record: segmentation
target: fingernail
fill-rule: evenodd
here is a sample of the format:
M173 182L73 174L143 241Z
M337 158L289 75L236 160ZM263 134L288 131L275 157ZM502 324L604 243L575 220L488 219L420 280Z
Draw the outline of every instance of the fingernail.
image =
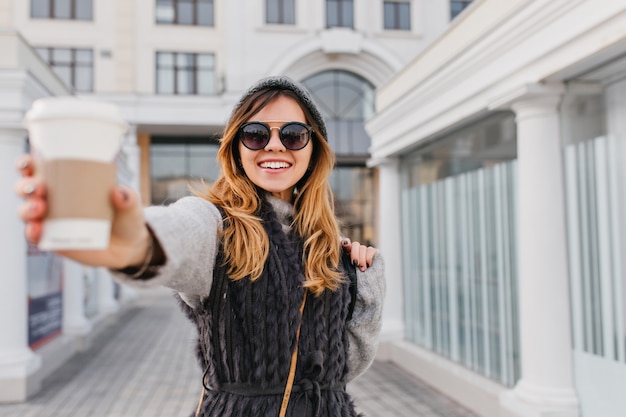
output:
M343 247L344 246L348 245L349 241L348 243L348 239L343 239L341 243L342 243Z
M19 162L18 167L19 169L23 170L29 167L29 161L27 160L23 160Z
M127 191L123 189L120 189L120 192L122 195L123 200L126 202L129 200L129 195Z
M35 192L36 188L36 186L32 183L28 183L23 186L23 193L26 195L31 195Z
M355 268L358 268L359 266L359 261L357 260L353 260L353 264Z

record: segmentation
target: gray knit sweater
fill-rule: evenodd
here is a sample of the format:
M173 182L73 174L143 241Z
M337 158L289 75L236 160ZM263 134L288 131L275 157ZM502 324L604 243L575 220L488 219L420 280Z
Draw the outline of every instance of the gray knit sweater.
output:
M197 197L186 197L169 206L153 206L145 210L146 220L165 252L167 261L156 276L147 280L134 280L123 274L112 271L115 278L123 283L137 287L152 287L160 285L176 290L187 304L193 308L203 299L209 295L218 244L218 231L221 227L221 214L214 204ZM374 359L378 343L378 335L381 326L382 306L385 289L383 258L377 253L371 266L364 273L357 269L358 289L357 298L352 318L348 325L350 345L348 363L350 371L347 380L352 380L364 372ZM292 204L270 196L268 200L273 207L284 229L289 229L293 208Z

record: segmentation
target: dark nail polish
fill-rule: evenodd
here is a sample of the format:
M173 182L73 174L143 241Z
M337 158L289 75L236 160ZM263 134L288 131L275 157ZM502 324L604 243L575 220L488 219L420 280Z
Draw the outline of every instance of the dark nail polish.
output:
M353 264L355 268L358 268L359 266L359 261L357 260L353 260Z

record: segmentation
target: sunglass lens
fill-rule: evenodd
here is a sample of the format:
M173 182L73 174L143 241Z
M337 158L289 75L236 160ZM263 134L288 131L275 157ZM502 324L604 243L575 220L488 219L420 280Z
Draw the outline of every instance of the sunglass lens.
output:
M243 127L241 134L241 140L245 146L252 150L258 150L264 148L267 144L269 140L269 131L266 127L261 124L252 123Z
M286 123L281 129L281 138L282 142L286 148L293 150L297 150L301 149L307 145L309 138L309 132L306 126L302 125L298 123Z

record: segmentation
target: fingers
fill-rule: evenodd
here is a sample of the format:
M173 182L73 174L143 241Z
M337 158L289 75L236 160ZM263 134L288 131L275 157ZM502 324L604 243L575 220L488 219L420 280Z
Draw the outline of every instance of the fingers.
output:
M356 268L357 266L361 271L365 271L367 268L366 258L366 254L367 246L362 245L358 242L352 242L352 250L351 255Z
M368 267L372 265L373 259L377 251L374 247L362 245L358 242L350 242L350 248L351 258L353 261L354 265L362 271L365 271Z
M15 191L18 196L25 200L18 208L18 215L25 223L24 233L27 240L36 246L41 238L43 227L42 223L47 211L47 207L45 199L46 195L46 189L43 183L33 177L35 171L33 158L29 155L23 155L16 160L16 168L22 177L16 184Z
M29 154L23 155L19 157L16 161L16 167L20 174L25 177L32 176L34 173L34 164L33 159Z
M29 176L31 168L26 166L21 168L26 176L17 182L15 191L17 195L25 200L18 208L18 216L26 223L24 231L26 239L30 242L36 245L40 241L42 230L42 222L47 212L47 206L45 198L46 194L46 189L43 183Z
M122 210L127 209L138 203L138 196L128 187L121 185L116 187L113 191L112 196L112 201L114 209Z
M124 245L128 245L137 240L146 233L145 220L143 214L143 208L140 202L138 194L130 188L122 185L118 185L112 190L111 199L115 213L112 225L112 240L119 241Z
M377 252L377 249L371 246L368 246L366 252L366 257L365 255L366 260L366 264L368 267L372 265L374 257Z
M341 244L345 251L349 252L351 251L351 240L348 238L344 238L341 240Z
M17 181L15 188L15 191L17 195L24 199L35 198L43 199L46 195L46 188L44 184L40 181L32 177L25 177Z
M28 241L36 246L41 238L43 228L42 221L37 222L30 222L26 224L25 229L25 236Z
M41 221L45 217L46 211L46 204L42 199L38 198L30 198L18 207L18 214L21 219L25 222L37 221Z

